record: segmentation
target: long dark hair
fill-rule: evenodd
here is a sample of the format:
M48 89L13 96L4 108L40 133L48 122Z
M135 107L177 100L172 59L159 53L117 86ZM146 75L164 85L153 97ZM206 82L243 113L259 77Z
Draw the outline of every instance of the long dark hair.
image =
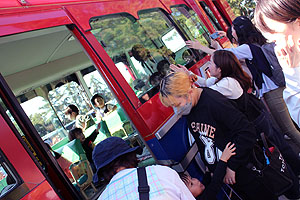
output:
M266 39L261 33L253 24L251 21L251 20L244 16L240 16L236 18L235 18L232 23L237 35L239 45L246 44L251 44L256 43L260 45L261 45L265 44L267 40Z
M293 22L298 18L300 17L300 0L257 0L257 5L255 9L255 22L258 28L263 31L266 32L273 32L276 30L271 30L265 22L263 18L263 15L273 20L285 23L289 23Z
M215 63L216 67L221 69L221 76L219 80L226 77L230 77L236 79L239 83L243 90L246 91L251 87L251 79L248 74L246 74L243 70L239 61L235 55L232 52L224 50L218 50L214 52L213 57L213 62Z

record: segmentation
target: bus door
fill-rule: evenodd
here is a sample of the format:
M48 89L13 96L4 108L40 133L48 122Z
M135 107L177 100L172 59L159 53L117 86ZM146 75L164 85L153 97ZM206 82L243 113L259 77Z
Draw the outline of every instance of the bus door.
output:
M15 95L21 97L25 102L27 92L36 93L33 89L41 85L46 84L48 80L41 77L50 78L54 73L51 68L43 67L43 64L51 62L55 56L52 52L59 50L53 46L49 48L46 44L60 45L63 40L57 41L54 38L69 39L60 31L64 30L60 26L72 23L63 10L55 9L40 11L32 11L32 13L29 8L25 13L19 12L16 14L3 14L0 18L0 48L2 53L0 57L2 61L0 81L0 109L1 113L0 120L2 130L0 144L0 199L17 199L21 198L26 199L81 199L80 195L72 185L68 178L61 169L30 120L20 105ZM28 107L33 111L39 109L39 105L33 103ZM59 27L57 28L46 29L50 27ZM37 68L40 64L43 68ZM37 119L38 123L42 120ZM52 57L49 57L48 51ZM42 74L47 71L47 74Z
M0 122L1 126L0 153L0 199L8 199L60 199L61 197L53 187L53 185L43 170L48 167L38 152L32 147L35 144L29 142L26 131L28 131L25 127L28 120L24 119L19 115L15 115L19 110L15 107L14 103L16 100L12 95L11 91L8 88L2 76L0 76ZM51 173L50 169L48 173Z
M77 6L66 6L66 8L76 23L77 27L70 27L76 37L97 65L98 69L106 79L113 91L117 95L120 102L133 124L142 137L146 142L158 160L171 159L174 155L174 149L178 146L176 137L161 140L160 132L168 132L178 120L180 116L174 113L172 109L164 107L161 103L158 96L160 76L166 74L169 70L167 66L171 63L185 65L189 68L195 69L195 73L202 74L198 68L208 60L205 53L189 49L185 46L185 40L193 39L197 39L207 46L210 42L207 29L199 19L193 10L189 8L184 1L176 1L178 4L173 7L171 3L163 4L159 1L139 1L139 3L133 5L126 2L118 2L118 7L116 7L114 2L95 3L90 5L84 4ZM179 125L180 129L172 129L175 131L186 136L187 129L182 120ZM89 10L89 12L79 16L80 10ZM167 146L172 143L175 147ZM122 11L118 9L122 6ZM201 30L196 30L198 26ZM181 156L185 154L182 151ZM188 146L183 147L188 149Z

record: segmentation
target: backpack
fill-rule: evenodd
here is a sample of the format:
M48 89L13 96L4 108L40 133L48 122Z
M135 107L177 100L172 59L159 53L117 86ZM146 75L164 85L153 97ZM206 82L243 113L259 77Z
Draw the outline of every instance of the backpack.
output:
M282 67L281 67L277 58L274 50L275 46L275 43L273 42L271 43L267 43L261 46L261 48L271 66L272 71L272 75L271 79L277 86L281 87L285 86L285 79L282 71Z
M269 77L278 87L282 87L285 86L285 82L284 77L281 66L280 65L274 51L275 43L267 43L262 46L261 46L254 44L248 44L250 48L252 54L254 59L250 60L246 59L246 63L249 69L250 70L254 80L257 87L260 88L263 81L262 74L263 73Z

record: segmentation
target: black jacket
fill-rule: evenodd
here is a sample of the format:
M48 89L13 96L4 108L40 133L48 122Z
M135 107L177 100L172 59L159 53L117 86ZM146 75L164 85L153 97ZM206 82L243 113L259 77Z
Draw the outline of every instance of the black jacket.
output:
M253 124L248 121L245 116L236 108L232 104L228 99L219 93L209 88L204 88L198 102L192 109L187 118L189 129L194 138L197 143L202 159L212 173L215 169L218 161L223 150L228 142L233 142L236 147L236 155L231 158L228 162L228 167L234 171L235 171L241 166L245 166L249 159L250 151L252 151L255 141L255 130Z

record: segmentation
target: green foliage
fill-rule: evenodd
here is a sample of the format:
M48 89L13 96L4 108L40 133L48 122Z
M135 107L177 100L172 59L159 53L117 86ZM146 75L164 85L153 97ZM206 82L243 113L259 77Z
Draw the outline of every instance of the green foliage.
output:
M238 16L242 15L247 16L251 19L253 18L254 11L256 4L255 5L255 0L227 0L227 1L232 9L235 15Z

